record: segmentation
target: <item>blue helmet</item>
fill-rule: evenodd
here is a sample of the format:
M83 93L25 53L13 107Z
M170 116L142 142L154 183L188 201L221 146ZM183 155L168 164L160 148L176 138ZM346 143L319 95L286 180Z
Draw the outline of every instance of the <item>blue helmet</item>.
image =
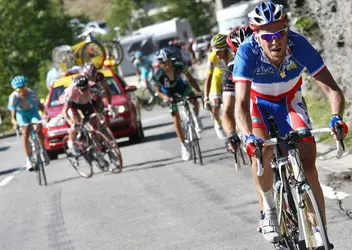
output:
M16 76L16 78L15 76L11 82L12 89L13 88L15 89L24 87L27 83L27 79L23 76Z
M135 54L135 58L138 59L142 58L143 55L141 51L136 51Z
M270 2L262 2L255 7L255 9L248 14L250 27L254 30L258 28L260 26L264 25L278 21L285 21L287 20L287 16L284 10L282 5L277 4Z
M169 49L165 48L161 49L156 53L156 59L160 62L165 62L170 60L171 58L172 53L171 53Z

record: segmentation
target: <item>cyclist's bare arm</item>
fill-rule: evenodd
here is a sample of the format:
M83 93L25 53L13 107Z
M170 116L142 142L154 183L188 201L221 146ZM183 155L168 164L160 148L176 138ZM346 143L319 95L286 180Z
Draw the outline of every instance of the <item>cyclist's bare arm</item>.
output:
M235 96L229 95L224 95L223 98L223 107L222 124L225 132L228 136L232 131L236 131L236 124L234 112L235 112L235 104L236 100Z
M185 74L185 75L193 88L200 93L201 91L201 90L198 84L194 78L192 76L188 70Z
M211 85L212 77L213 73L211 73L207 72L207 74L204 86L204 97L206 98L210 97L209 96Z
M236 117L236 121L240 129L244 135L248 135L252 134L252 122L250 114L250 99L251 83L237 82L235 84L236 98L235 111Z
M332 114L338 114L343 117L345 102L344 96L342 92L342 91L337 84L333 78L330 72L327 68L324 68L316 77L315 75L315 79L317 83L323 91L325 95L329 98Z
M65 102L62 112L63 116L65 120L69 125L70 127L73 126L74 122L70 117L68 114L68 111L71 105L69 101Z
M106 93L106 96L108 100L108 102L111 106L112 102L112 95L108 84L106 78L104 81L103 79L102 85L103 83L103 87Z
M16 113L16 109L12 110L11 111L11 121L15 128L16 125L17 127Z
M161 92L161 87L156 87L156 92L160 98L166 101L170 100L169 99L169 96L166 94Z

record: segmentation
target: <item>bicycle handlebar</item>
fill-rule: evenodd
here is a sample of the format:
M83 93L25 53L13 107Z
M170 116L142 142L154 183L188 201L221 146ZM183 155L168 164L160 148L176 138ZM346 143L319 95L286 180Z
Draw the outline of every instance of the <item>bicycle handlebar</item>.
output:
M262 176L264 170L263 165L263 161L262 148L266 146L275 145L281 142L283 143L294 144L299 140L308 137L313 136L324 133L330 133L332 128L322 128L318 129L301 131L292 131L284 136L270 139L264 141L263 143L258 140L254 141L256 149L257 163L257 176ZM341 129L341 125L337 123L335 125L336 136L337 138L336 144L337 152L337 158L341 158L342 154L345 149L343 142L342 134Z

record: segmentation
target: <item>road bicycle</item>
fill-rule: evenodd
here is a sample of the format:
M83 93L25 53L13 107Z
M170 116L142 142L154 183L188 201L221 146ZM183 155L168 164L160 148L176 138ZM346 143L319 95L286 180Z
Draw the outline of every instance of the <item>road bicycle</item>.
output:
M243 163L244 166L245 165L249 164L250 167L251 159L252 158L249 158L246 152L242 146L241 146L231 154L233 155L234 164L236 171L239 171L241 168ZM210 106L206 108L210 113L211 115L211 119L214 120L215 120L213 112L212 111L212 107L215 105L210 104ZM222 103L221 105L221 111L222 109Z
M40 186L43 185L47 186L47 181L44 164L45 160L43 153L44 149L40 146L37 135L32 123L28 125L29 129L29 133L30 133L29 139L31 150L31 155L32 165L34 168L36 173L37 179L37 181ZM17 134L19 138L19 127L17 126L16 130L16 134Z
M91 115L89 120L78 123L78 132L76 137L73 141L74 147L77 152L73 153L68 147L68 135L64 139L64 151L73 168L77 171L77 173L83 177L88 178L92 177L93 173L93 162L95 162L99 169L103 171L109 171L113 173L121 173L123 166L120 151L115 141L107 137L104 133L99 131L96 127L102 128L105 125L97 125L100 121L97 114L95 113ZM92 124L96 124L95 128Z
M203 162L201 149L199 143L199 137L196 131L195 126L196 122L195 120L195 116L191 110L189 100L193 100L191 99L197 100L198 98L202 98L202 96L191 97L187 96L186 97L176 94L172 97L176 97L174 103L178 105L183 107L183 111L181 114L181 118L182 122L181 123L184 131L185 141L186 142L194 164L197 162L197 157L200 164L201 165L203 165Z
M268 120L270 127L269 133L272 138L263 142L255 141L256 150L258 158L257 161L257 176L263 175L263 163L262 148L265 146L275 145L274 156L271 162L271 166L274 172L274 196L277 206L278 220L282 236L282 240L274 246L277 249L308 250L324 250L328 250L334 247L329 241L322 215L314 194L305 176L302 166L299 153L296 146L302 139L324 133L330 133L332 129L326 128L311 130L300 130L292 131L284 136L279 138L277 127L272 116ZM344 149L341 133L341 127L338 123L335 128L338 137L337 146L337 156L339 157ZM278 144L286 144L288 148L288 154L284 156Z

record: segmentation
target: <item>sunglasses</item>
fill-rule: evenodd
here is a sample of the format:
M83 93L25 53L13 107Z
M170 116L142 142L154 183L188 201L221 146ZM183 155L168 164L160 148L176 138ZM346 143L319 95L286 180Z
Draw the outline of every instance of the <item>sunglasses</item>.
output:
M266 40L264 41L270 42L275 38L280 39L285 36L288 30L288 28L286 27L282 29L277 31L278 32L272 33L264 33L259 35L261 39Z
M16 91L20 93L25 92L27 89L27 87L20 87L22 88L17 88Z

